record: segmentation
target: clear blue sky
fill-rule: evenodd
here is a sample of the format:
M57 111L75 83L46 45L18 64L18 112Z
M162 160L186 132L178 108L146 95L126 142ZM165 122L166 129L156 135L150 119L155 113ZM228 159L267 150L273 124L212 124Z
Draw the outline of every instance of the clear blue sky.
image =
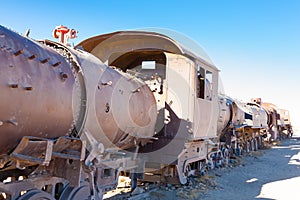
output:
M140 0L116 1L59 1L55 0L49 1L12 1L1 1L0 23L18 32L24 33L28 27L32 30L30 36L36 39L51 38L51 31L56 26L62 24L79 31L78 38L73 41L75 44L91 36L118 30L142 28L147 27L158 27L172 29L191 37L201 45L221 71L221 75L226 93L233 97L247 101L252 97L262 97L264 101L272 102L286 108L291 111L293 124L300 127L300 108L299 104L300 70L300 0L214 0L176 1L152 0L144 1Z

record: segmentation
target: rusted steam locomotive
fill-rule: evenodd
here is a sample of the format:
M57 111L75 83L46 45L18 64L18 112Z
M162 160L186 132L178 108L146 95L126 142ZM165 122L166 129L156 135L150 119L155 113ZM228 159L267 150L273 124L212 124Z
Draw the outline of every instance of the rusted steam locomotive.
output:
M89 38L73 48L66 44L66 37L75 37L76 31L61 26L53 32L54 36L62 38L60 43L48 40L36 41L0 26L0 86L1 90L0 107L1 112L0 119L0 199L60 199L102 199L103 193L115 188L120 174L130 174L134 186L137 180L158 181L185 184L189 175L199 172L207 165L211 168L228 162L230 154L257 149L262 143L264 137L270 135L270 140L275 139L285 130L287 135L292 133L288 112L269 104L262 104L260 99L245 104L218 93L218 70L211 61L202 54L187 48L167 35L149 31L121 31Z

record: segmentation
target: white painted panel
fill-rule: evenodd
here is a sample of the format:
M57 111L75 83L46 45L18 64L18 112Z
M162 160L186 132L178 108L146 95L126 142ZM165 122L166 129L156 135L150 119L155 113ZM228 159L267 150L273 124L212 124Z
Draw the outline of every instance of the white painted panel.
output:
M171 108L179 118L188 121L192 121L193 115L191 112L193 105L192 89L191 84L190 77L191 69L194 63L189 59L183 56L179 55L166 53L167 59L166 75L167 85L167 92L166 103L170 105Z

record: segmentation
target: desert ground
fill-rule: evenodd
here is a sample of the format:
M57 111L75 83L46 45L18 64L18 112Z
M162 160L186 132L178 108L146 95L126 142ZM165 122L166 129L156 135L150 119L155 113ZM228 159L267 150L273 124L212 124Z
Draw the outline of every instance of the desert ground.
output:
M300 134L296 133L293 138L282 141L277 145L274 146L270 149L260 151L263 155L256 155L254 154L246 156L242 159L242 165L237 167L215 171L220 174L216 178L217 188L208 191L198 199L210 200L221 199L242 199L246 200L255 199L274 199L279 200L296 199L300 199Z

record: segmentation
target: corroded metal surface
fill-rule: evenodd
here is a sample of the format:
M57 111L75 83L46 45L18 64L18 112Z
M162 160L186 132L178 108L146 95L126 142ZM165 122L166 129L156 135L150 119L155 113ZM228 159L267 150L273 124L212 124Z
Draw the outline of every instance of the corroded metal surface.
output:
M262 105L258 102L244 103L218 94L218 69L211 63L189 51L168 36L152 32L134 31L123 31L90 38L80 44L87 52L69 47L65 39L75 37L75 31L62 26L54 32L54 37L60 37L61 43L52 42L48 40L37 42L0 26L0 180L0 198L5 196L9 199L102 199L103 192L111 190L117 186L119 173L129 174L133 179L132 186L148 172L144 178L155 181L186 184L190 175L201 173L204 167L211 169L228 164L231 156L258 149L262 145L263 137L273 131L292 133L288 111L272 106Z
M74 83L74 78L70 66L63 57L53 50L47 47L0 26L0 99L0 108L1 112L0 121L2 122L0 128L0 154L5 154L9 152L16 146L23 136L35 136L39 137L52 138L68 134L71 130L73 126L72 95Z

